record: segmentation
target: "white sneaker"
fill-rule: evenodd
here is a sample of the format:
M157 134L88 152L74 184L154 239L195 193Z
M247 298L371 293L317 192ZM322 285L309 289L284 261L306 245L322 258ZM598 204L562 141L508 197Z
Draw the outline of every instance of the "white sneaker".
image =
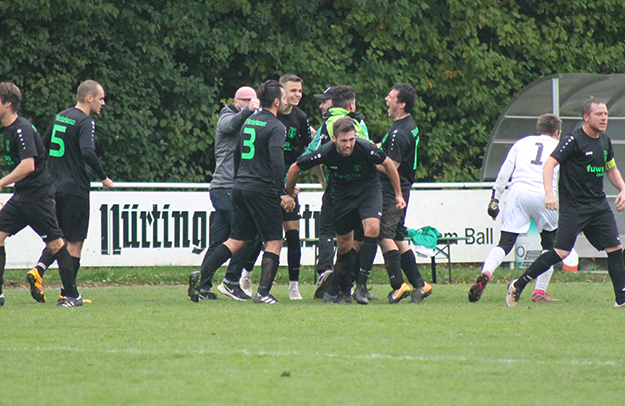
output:
M240 287L248 296L252 297L252 291L251 276L249 275L247 276L241 276L240 281Z
M290 300L302 300L302 297L299 291L298 286L294 286L289 288L289 296Z

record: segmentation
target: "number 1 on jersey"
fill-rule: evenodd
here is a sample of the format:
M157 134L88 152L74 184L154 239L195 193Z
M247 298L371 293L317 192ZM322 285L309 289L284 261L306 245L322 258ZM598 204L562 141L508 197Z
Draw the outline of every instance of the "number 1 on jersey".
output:
M542 154L544 147L544 146L542 143L538 142L535 144L538 148L537 149L537 154L535 160L530 161L530 163L534 165L538 165L542 166L543 164L543 162L541 160Z
M63 139L56 136L57 131L62 133L66 133L66 127L55 123L52 133L51 138L51 143L57 144L60 148L57 150L50 148L50 156L57 157L62 157L64 154L65 148Z
M243 146L249 148L249 152L242 152L241 159L252 159L255 154L255 149L254 145L255 139L255 129L253 128L247 127L243 129L243 133L250 135L249 139L243 139Z

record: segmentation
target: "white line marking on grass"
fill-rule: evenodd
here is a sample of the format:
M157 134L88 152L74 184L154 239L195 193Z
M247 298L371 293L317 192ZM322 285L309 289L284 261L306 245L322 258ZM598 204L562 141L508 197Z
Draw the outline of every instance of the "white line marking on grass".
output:
M544 361L532 359L492 359L481 357L472 358L464 356L441 356L435 355L425 356L403 355L389 355L376 353L356 355L320 353L304 353L300 351L265 351L251 352L247 348L239 351L244 355L250 357L262 356L281 357L289 357L310 356L320 358L370 360L414 361L425 362L467 362L474 361L482 363L487 362L503 364L530 364L553 365L598 366L618 366L622 363L613 360L601 361L578 359L555 361ZM86 350L72 346L38 347L26 347L0 348L0 352L56 352L60 351L87 352ZM133 348L125 348L121 349L114 349L88 350L89 353L97 352L115 354L158 355L163 355L164 351ZM221 352L206 350L174 350L170 354L187 354L200 355L205 354L224 357L231 356L233 352Z

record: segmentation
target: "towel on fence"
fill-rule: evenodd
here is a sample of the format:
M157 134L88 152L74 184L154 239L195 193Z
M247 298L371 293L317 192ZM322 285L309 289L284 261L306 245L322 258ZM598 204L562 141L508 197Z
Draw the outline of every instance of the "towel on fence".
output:
M414 229L408 229L408 237L415 246L415 251L419 254L426 256L433 257L437 246L437 241L443 235L435 228L430 226L426 226L416 230Z

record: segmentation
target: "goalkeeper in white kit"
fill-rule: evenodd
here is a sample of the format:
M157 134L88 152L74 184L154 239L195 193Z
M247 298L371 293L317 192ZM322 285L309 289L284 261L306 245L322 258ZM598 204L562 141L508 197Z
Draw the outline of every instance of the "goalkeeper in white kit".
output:
M553 249L557 229L558 211L546 209L544 202L545 194L543 186L543 164L557 146L561 132L561 121L556 115L544 114L539 117L537 124L537 135L529 135L517 141L511 148L499 172L488 208L488 214L495 220L500 211L499 202L508 181L512 182L504 209L499 243L490 252L483 265L482 272L470 289L468 296L470 302L478 302L493 273L512 249L519 234L528 232L532 219L540 233L542 251ZM547 302L558 301L545 292L554 269L551 268L537 278L532 300ZM557 177L554 177L554 190L557 190Z

